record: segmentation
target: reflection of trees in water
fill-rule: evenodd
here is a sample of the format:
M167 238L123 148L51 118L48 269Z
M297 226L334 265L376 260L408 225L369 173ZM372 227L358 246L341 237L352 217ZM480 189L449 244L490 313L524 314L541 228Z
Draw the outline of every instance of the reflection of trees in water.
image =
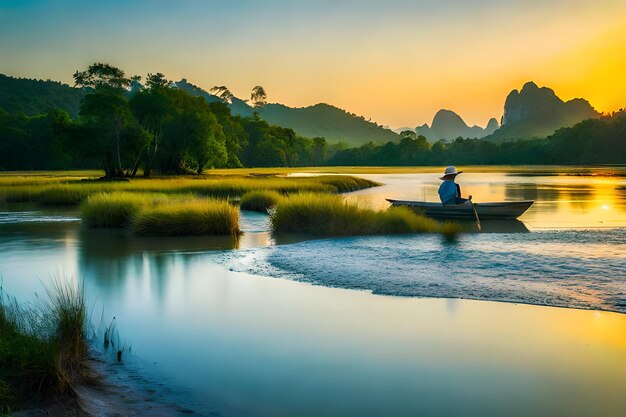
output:
M595 193L595 187L591 185L581 184L555 185L557 184L529 184L507 184L505 187L505 196L507 200L534 200L537 202L550 202L554 203L567 202L574 205L580 209L584 209L588 207ZM555 211L558 208L556 204L543 206L545 210Z
M96 285L100 291L114 295L124 293L124 288L130 280L141 281L145 278L149 280L151 286L158 294L158 298L162 303L168 278L173 275L175 264L179 262L185 263L192 258L180 252L188 252L229 249L238 248L238 239L228 236L184 237L176 238L142 238L131 236L120 230L104 230L82 229L79 234L78 266L80 275L91 284Z

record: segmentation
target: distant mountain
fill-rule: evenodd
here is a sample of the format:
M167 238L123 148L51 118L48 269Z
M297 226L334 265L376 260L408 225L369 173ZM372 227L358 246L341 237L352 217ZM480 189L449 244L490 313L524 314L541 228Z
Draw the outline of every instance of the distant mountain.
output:
M596 118L601 115L586 100L578 98L565 102L558 97L552 89L545 87L540 88L533 82L527 82L520 91L514 90L507 96L504 107L504 114L502 118L502 126L492 134L484 139L495 141L535 138L542 138L550 135L560 128L572 126L585 119Z
M260 117L270 124L293 129L298 135L308 137L323 137L330 142L343 142L352 146L359 146L368 142L381 143L396 140L400 137L394 132L364 118L328 104L322 103L300 108L294 108L275 103L254 108L239 98L233 97L230 106L232 113L245 117L249 117L256 111ZM219 98L194 85L184 79L175 83L176 86L194 95L203 97L210 102L221 100Z
M475 125L471 127L466 124L460 116L451 110L441 109L435 115L430 127L426 124L417 127L415 130L418 135L422 135L432 142L442 139L447 140L452 140L458 137L471 138L481 138L494 132L499 127L496 118L491 118L485 128Z
M324 137L330 142L343 142L350 145L362 145L368 142L383 143L399 139L398 135L392 131L356 115L331 105L322 103L302 108L293 108L279 104L268 104L258 109L259 116L271 124L291 128L300 135L307 137Z
M80 103L83 93L81 90L59 82L47 80L38 80L22 78L16 78L0 74L0 107L9 113L22 113L26 115L32 115L44 113L48 110L54 108L60 108L65 110L75 119L78 115L80 107Z

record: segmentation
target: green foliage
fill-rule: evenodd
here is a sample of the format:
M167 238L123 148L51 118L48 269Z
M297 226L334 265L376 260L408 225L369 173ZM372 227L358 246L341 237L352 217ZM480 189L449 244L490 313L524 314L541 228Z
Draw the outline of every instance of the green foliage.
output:
M453 234L461 231L459 226L439 223L431 219L416 214L405 208L391 208L384 211L377 211L361 206L355 202L346 200L340 195L325 195L310 193L303 194L295 194L285 198L278 203L275 210L270 217L272 228L277 233L302 233L317 236L338 236L384 234L413 233L438 233Z
M136 234L144 236L182 236L205 235L235 235L240 233L239 226L239 210L227 201L208 199L200 201L181 202L146 208L138 212L134 219L132 228Z
M415 165L447 165L452 161L456 164L469 165L512 164L626 164L626 112L621 111L612 115L596 119L589 119L579 123L572 127L560 129L546 139L524 140L496 143L487 140L458 138L451 142L438 141L429 148L427 143L419 137L415 140L405 138L398 144L390 142L381 146L370 144L337 152L328 162L329 165L345 166L358 165L364 166Z
M97 90L117 90L121 93L131 85L131 80L125 76L124 71L109 64L105 63L94 63L88 67L86 71L78 71L74 73L73 77L77 86L85 88L91 88Z
M21 115L12 115L0 110L0 170L35 169L60 169L67 168L70 164L71 158L69 154L70 142L72 131L72 122L68 114L60 110L51 110L45 114L29 117Z
M275 206L283 197L281 194L275 191L267 190L260 190L258 191L252 191L248 192L242 196L240 204L241 209L246 210L262 212L267 212L267 210Z
M138 124L132 113L127 99L124 94L131 83L130 79L126 78L123 71L107 64L95 63L86 70L74 74L76 85L90 89L81 103L80 115L83 119L82 139L78 145L80 155L99 162L104 170L107 177L117 177L125 175L135 176L137 172L141 155L150 140L149 135Z
M0 108L11 114L31 116L47 113L50 109L61 109L66 112L73 118L77 118L79 113L80 102L84 93L80 89L76 89L56 81L27 79L23 78L16 78L0 74Z
M96 63L73 75L81 97L80 119L74 123L60 111L50 111L47 115L30 118L0 111L0 170L47 169L101 167L107 177L134 176L143 169L144 176L150 176L154 170L164 173L202 173L205 168L253 166L303 166L320 165L339 148L335 145L331 146L321 137L310 139L298 136L293 130L270 125L251 112L245 117L233 116L229 107L221 100L186 82L170 83L163 74L148 74L146 88L138 83L139 77L127 78L121 69L102 63ZM265 95L263 88L258 86L253 91L258 109L264 109ZM251 109L246 103L233 99L242 106Z

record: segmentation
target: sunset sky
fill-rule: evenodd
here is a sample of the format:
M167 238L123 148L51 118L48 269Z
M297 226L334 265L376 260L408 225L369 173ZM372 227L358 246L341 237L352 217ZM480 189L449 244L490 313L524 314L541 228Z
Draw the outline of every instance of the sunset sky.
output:
M138 0L76 1L0 0L0 73L21 77L48 78L71 83L73 72L99 60L124 68L129 75L163 71L170 80L184 78L208 90L212 85L227 85L238 97L247 98L253 86L264 85L270 101L298 107L325 101L394 128L429 123L437 109L447 108L458 112L468 124L485 125L490 117L501 117L504 100L509 91L532 79L540 86L550 86L562 98L586 97L598 111L611 111L626 106L626 1L533 0L517 1L489 0L472 1L452 0L435 1L403 0L302 0Z

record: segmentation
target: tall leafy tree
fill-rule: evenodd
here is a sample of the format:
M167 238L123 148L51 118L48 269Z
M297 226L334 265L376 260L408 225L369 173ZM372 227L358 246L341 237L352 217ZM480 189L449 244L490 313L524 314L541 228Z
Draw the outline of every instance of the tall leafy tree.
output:
M98 154L106 176L111 177L136 174L137 162L148 140L147 136L140 133L136 126L132 126L134 122L127 100L124 94L131 85L131 79L126 77L124 71L105 63L94 63L85 70L75 72L74 77L76 86L82 87L88 91L81 104L80 116L85 120L87 129L93 134L91 143L87 144L84 149L90 154Z
M234 96L230 90L225 86L215 86L210 89L211 93L220 98L223 102L227 104L231 104Z
M146 81L146 88L134 95L130 101L130 108L140 124L150 134L149 153L148 159L144 170L144 176L150 176L156 160L159 148L159 144L165 124L175 113L174 105L169 90L170 81L166 79L162 73L148 74Z
M251 101L254 107L259 107L263 106L268 103L267 102L267 95L265 89L261 86L256 86L252 89L251 96Z
M217 167L225 166L228 159L225 136L222 127L204 99L199 97L194 97L184 91L176 89L168 89L167 93L171 101L172 109L172 116L166 120L163 131L163 151L158 159L159 167L162 172L180 173L192 170L201 175L206 166Z

